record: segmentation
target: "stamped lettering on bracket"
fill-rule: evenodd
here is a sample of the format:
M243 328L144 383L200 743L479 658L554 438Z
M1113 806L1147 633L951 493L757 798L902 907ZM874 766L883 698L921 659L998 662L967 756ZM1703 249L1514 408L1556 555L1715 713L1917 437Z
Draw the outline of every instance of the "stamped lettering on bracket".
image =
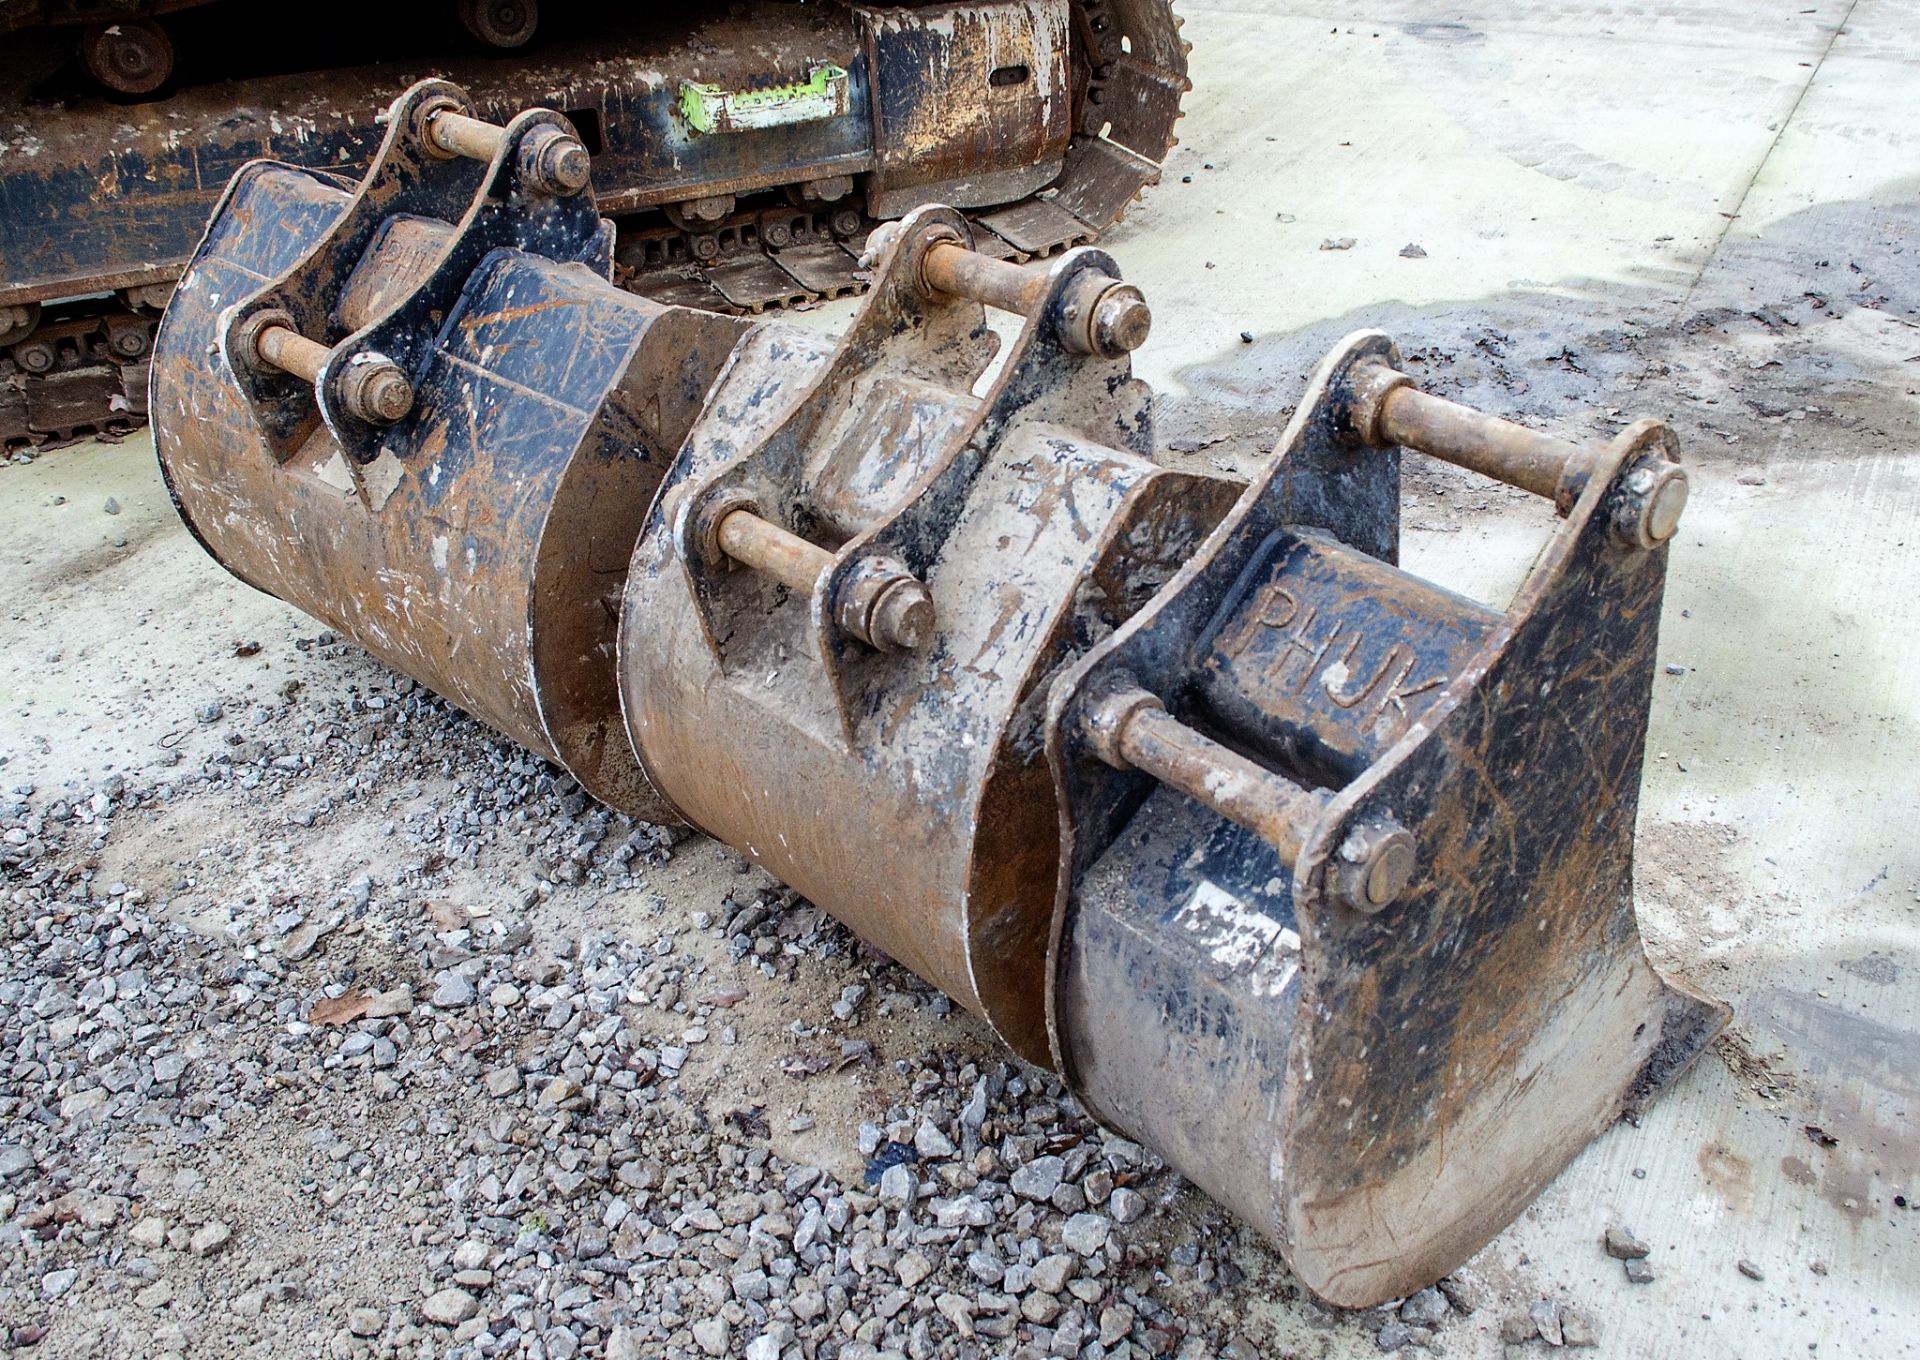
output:
M1362 727L1378 739L1390 741L1398 737L1412 720L1408 701L1444 687L1449 678L1443 673L1416 678L1420 657L1402 641L1391 644L1373 665L1356 667L1356 658L1376 650L1364 647L1365 636L1338 618L1322 628L1317 607L1303 603L1285 587L1274 582L1265 588L1252 617L1259 625L1282 632L1282 650L1271 679L1275 687L1285 687L1304 698L1316 689L1340 709L1358 712Z

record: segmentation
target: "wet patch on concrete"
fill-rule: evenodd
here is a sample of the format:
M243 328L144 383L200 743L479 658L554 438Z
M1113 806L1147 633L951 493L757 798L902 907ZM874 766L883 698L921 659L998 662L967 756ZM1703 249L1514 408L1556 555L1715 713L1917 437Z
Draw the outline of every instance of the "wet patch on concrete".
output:
M1858 1010L1859 1000L1846 1007L1826 998L1784 988L1767 988L1755 996L1746 1009L1747 1023L1781 1046L1801 1074L1810 1152L1795 1158L1801 1165L1785 1169L1796 1184L1819 1184L1821 1197L1851 1221L1860 1224L1890 1208L1893 1196L1909 1189L1920 1162L1920 1131L1914 1120L1920 1112L1920 1033Z
M1683 297L1666 287L1581 279L1421 309L1393 301L1366 304L1294 331L1229 340L1214 358L1177 371L1187 393L1163 395L1155 410L1161 437L1177 460L1199 454L1215 464L1243 469L1271 448L1316 363L1345 335L1358 329L1383 329L1399 342L1405 369L1430 391L1566 435L1606 436L1644 414L1674 421L1689 460L1755 460L1771 437L1807 420L1856 439L1863 453L1915 435L1920 409L1909 390L1920 382L1920 329L1914 336L1915 359L1888 368L1823 342L1824 328L1863 307L1920 327L1920 246L1920 180L1911 205L1858 201L1823 204L1775 224L1762 237L1729 239Z
M1854 976L1878 986L1890 986L1899 982L1903 969L1891 956L1875 951L1859 958L1842 960L1838 966Z

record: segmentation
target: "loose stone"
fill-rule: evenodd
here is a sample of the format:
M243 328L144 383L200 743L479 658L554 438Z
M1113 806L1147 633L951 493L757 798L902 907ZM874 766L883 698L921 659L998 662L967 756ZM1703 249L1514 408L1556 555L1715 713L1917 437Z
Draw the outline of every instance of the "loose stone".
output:
M440 1290L428 1296L421 1305L422 1315L429 1321L445 1327L454 1327L474 1316L478 1310L477 1300L463 1289L448 1287Z

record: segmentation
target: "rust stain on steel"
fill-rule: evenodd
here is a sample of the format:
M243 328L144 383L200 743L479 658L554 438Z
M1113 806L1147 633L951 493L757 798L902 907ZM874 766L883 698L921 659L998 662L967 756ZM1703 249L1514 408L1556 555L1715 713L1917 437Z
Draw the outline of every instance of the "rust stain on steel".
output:
M462 329L473 331L485 326L515 322L553 310L581 305L576 299L555 299L548 301L516 307L511 307L486 315L464 318L459 323Z
M892 217L919 203L940 202L963 208L1009 202L1042 187L1058 177L1073 130L1069 62L1070 8L1066 0L1014 0L996 5L962 4L858 8L863 46L872 82L872 113L876 159L870 205L875 216Z

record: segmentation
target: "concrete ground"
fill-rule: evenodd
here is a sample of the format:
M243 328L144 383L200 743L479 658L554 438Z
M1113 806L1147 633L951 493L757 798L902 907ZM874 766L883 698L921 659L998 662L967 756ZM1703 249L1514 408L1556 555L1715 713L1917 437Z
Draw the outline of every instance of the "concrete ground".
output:
M1895 0L1702 0L1569 6L1542 0L1468 6L1184 1L1195 88L1166 180L1104 243L1154 303L1157 326L1137 368L1160 391L1160 436L1182 455L1245 468L1282 424L1312 362L1346 330L1379 325L1398 336L1410 368L1440 390L1534 423L1591 434L1648 414L1673 421L1694 474L1694 499L1672 562L1640 831L1640 919L1660 966L1735 1006L1733 1030L1643 1121L1600 1138L1475 1264L1514 1296L1564 1297L1602 1321L1605 1355L1661 1357L1901 1356L1920 1350L1920 1132L1920 405L1920 6ZM144 439L58 451L0 472L0 544L8 606L0 627L0 782L90 788L110 769L137 784L215 740L192 722L195 704L253 679L228 643L302 625L218 572L173 518ZM1458 476L1421 473L1408 495L1408 564L1470 593L1504 601L1545 526L1533 504ZM1263 1353L1368 1355L1375 1325L1334 1327L1277 1287L1240 1294ZM1633 1286L1597 1243L1617 1223L1650 1242L1656 1280ZM1485 1310L1444 1333L1451 1355L1500 1355L1499 1313Z

